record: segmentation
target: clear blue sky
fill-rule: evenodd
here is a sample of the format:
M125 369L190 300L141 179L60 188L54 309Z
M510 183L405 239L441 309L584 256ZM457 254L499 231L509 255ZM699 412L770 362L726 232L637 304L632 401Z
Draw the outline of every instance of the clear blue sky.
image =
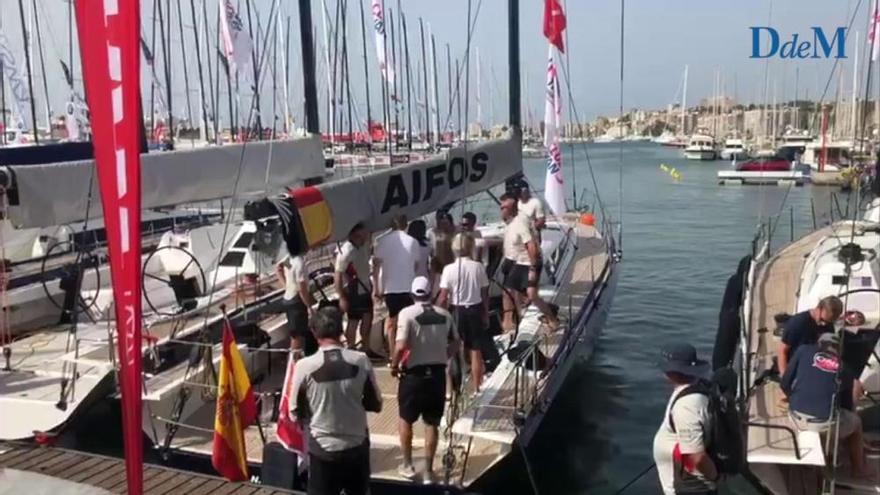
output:
M746 102L761 101L766 61L750 59L751 41L750 26L770 25L779 30L784 42L793 32L809 35L811 26L820 26L829 32L846 25L854 7L861 4L852 31L860 31L859 54L864 55L869 0L742 0L725 2L706 0L630 0L626 1L624 107L661 108L672 102L680 86L684 65L690 65L688 101L691 105L712 93L714 73L720 69L728 94ZM620 0L566 0L573 95L582 118L617 113L619 81ZM507 91L506 0L483 0L472 45L480 48L483 122L506 120ZM445 44L451 44L453 57L463 58L466 42L467 0L400 0L408 21L411 58L419 58L418 17L425 18L437 40L442 115L445 121L446 95ZM521 0L521 44L525 99L536 120L542 117L547 45L541 33L542 0ZM52 110L59 113L67 93L57 59L67 54L67 0L37 0L39 17L42 22ZM770 99L775 85L780 98L793 98L796 69L801 97L816 98L830 76L831 64L825 60L774 60L768 62ZM349 0L349 35L353 98L364 116L364 98L358 0ZM298 22L295 1L282 0L282 17L292 16L291 107L301 116L301 88ZM17 1L0 0L0 28L10 39L13 50L23 64ZM318 34L319 92L326 99L326 66L323 60L321 1L313 0L313 17ZM173 64L175 109L183 109L184 86L176 20L173 35L176 55ZM855 33L847 38L847 61L843 61L845 93L850 91ZM197 99L192 33L186 30L192 102ZM378 74L371 32L368 46L374 105L378 97ZM141 0L145 38L149 40L152 0ZM265 24L272 0L252 0ZM212 20L217 8L217 0L194 0L198 6L207 1ZM189 0L183 0L184 23L190 25ZM44 106L40 80L36 84L38 107ZM385 8L398 11L397 0L385 0ZM472 58L471 93L475 93L475 62ZM837 90L835 77L827 98L833 99ZM336 0L326 0L332 18ZM262 94L271 93L271 82L267 81ZM471 121L475 120L476 104L470 106ZM264 102L263 111L271 114L271 106ZM322 105L322 127L327 117ZM481 1L473 0L474 10Z

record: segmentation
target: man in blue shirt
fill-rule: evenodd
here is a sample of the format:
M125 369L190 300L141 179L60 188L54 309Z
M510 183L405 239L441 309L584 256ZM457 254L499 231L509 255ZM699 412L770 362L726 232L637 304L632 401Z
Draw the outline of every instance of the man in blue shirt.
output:
M780 375L785 374L788 362L800 345L816 343L820 335L834 330L833 323L840 317L843 307L841 300L835 296L829 296L822 299L815 308L791 316L784 324L784 330L778 352L777 361Z
M875 476L865 465L862 424L858 415L853 411L852 390L854 378L840 359L838 337L832 333L825 333L819 338L819 342L801 344L793 355L782 378L781 386L788 398L791 418L800 430L814 431L819 433L828 432L835 426L834 410L836 406L835 402L840 404L837 419L839 423L838 440L845 440L850 456L853 476L863 478Z

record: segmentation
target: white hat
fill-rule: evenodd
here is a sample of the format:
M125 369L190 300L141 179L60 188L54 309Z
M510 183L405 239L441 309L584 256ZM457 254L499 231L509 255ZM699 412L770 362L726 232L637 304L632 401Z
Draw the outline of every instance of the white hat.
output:
M418 297L425 297L429 296L431 292L431 288L429 280L423 276L417 276L413 281L411 287L411 293Z

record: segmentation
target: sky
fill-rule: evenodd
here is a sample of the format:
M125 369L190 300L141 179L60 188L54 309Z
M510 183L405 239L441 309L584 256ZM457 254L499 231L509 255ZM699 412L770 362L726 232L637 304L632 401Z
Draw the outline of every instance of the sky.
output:
M839 80L844 94L851 92L856 30L862 67L865 63L868 0L626 0L624 27L624 68L623 101L625 108L660 109L680 100L684 66L689 66L687 104L694 105L703 97L712 96L715 78L723 79L724 94L746 103L794 98L796 84L800 98L817 99L828 81L832 81L826 100L835 98ZM467 15L469 3L476 16L471 55L468 114L470 122L477 121L476 49L480 50L480 113L484 124L507 121L507 0L385 0L385 9L392 9L397 20L400 5L406 16L411 59L421 59L417 19L422 18L436 39L441 121L447 122L446 43L450 45L452 57L464 61L467 44ZM581 120L617 114L620 83L621 0L562 0L568 21L566 58L570 67L570 94ZM847 24L857 6L856 18L846 44L846 56L832 78L832 60L751 59L751 26L772 26L785 42L794 33L812 39L810 28L817 25L829 33ZM540 31L544 0L521 0L521 53L524 119L534 123L542 118L548 44ZM67 58L67 0L35 0L42 31L51 112L60 113L69 94L58 60ZM194 114L199 94L188 0L173 0L172 69L173 107L185 114L183 60L176 17L176 1L182 1L190 95ZM348 35L352 97L356 115L365 120L365 97L358 2L371 0L348 0ZM302 113L302 86L297 8L294 0L281 0L281 20L291 19L289 105L298 122ZM17 0L0 0L0 27L20 65L24 64L21 25ZM326 129L327 69L323 36L322 1L313 0L313 20L317 34L318 78L322 127ZM380 90L377 60L367 4L368 59L374 117L379 112ZM153 0L141 0L144 39L150 40ZM39 62L35 59L35 88L39 120L45 107ZM253 15L268 23L271 0L252 0ZM270 76L262 87L263 114L272 117L272 85ZM203 2L208 2L212 44L216 43L214 20L218 0L194 0L199 13ZM276 113L283 114L283 77L279 67ZM329 24L333 23L337 0L325 0ZM149 71L144 67L144 93L149 95ZM563 85L564 113L568 113L568 90ZM245 2L240 0L242 18L247 26ZM224 79L221 107L227 108ZM250 97L244 94L241 105L246 108ZM465 75L461 77L461 92L465 93ZM161 56L161 47L156 45L156 58ZM74 71L80 75L77 59ZM763 90L766 76L768 92Z

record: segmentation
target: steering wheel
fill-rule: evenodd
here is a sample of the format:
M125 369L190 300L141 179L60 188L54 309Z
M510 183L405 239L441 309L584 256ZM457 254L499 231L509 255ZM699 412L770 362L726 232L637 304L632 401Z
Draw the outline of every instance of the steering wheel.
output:
M150 298L146 285L147 277L161 282L174 291L174 286L172 280L175 276L183 278L190 266L194 264L198 270L202 287L205 291L207 287L205 272L195 256L185 249L177 246L170 245L161 247L151 252L144 261L142 275L142 289L144 298L148 306L155 314L168 317L177 315L180 312L169 312L159 310L153 303ZM147 268L155 255L164 250L180 251L190 259L181 270L176 273L166 273L169 278L163 278L148 272Z
M77 246L69 240L53 244L46 252L41 263L41 282L43 290L51 304L60 310L64 311L64 296L59 296L48 289L47 263L54 257L70 252L76 253L76 261L65 264L58 268L58 280L64 280L79 276L80 280L78 282L80 292L77 299L78 304L86 315L96 304L101 289L100 264L100 257L90 250L85 249L77 251ZM95 290L90 297L84 297L82 291L81 284L88 274L93 272L95 281Z

